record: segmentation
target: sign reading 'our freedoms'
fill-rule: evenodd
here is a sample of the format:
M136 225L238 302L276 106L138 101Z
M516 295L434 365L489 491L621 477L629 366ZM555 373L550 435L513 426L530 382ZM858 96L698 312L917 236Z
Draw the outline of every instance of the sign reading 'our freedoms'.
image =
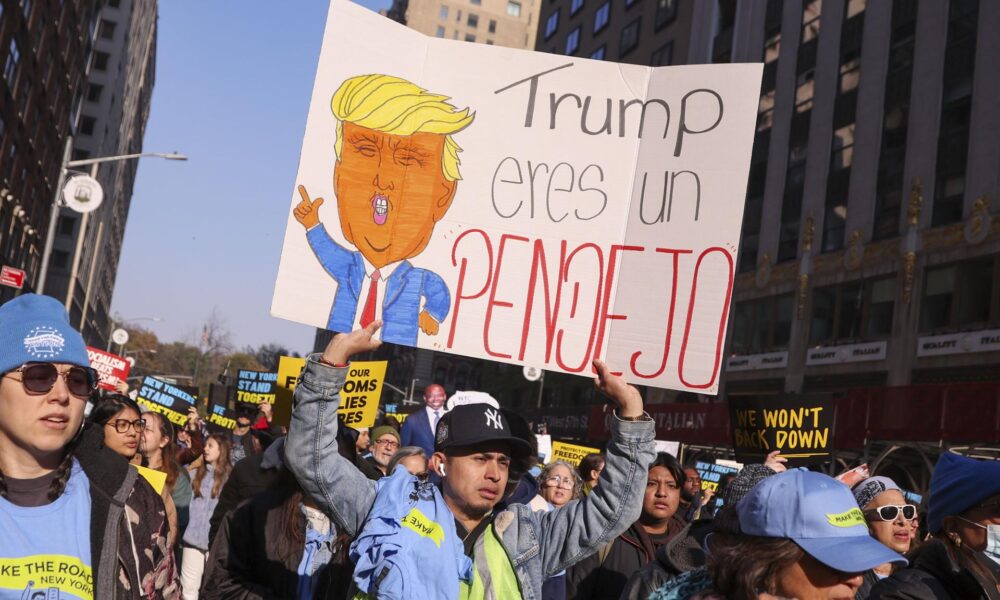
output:
M340 407L338 415L342 423L356 429L368 428L374 423L376 416L388 361L352 361L344 385L340 391ZM284 419L279 420L279 410L282 415L287 407L289 416L293 393L305 364L306 358L281 356L279 360L277 388L278 400L275 406L275 423L288 424Z
M728 399L736 460L745 463L762 463L764 458L772 451L780 451L792 466L825 462L830 455L834 417L834 408L831 400L799 397L765 398L757 397L732 396Z
M332 0L309 110L295 189L291 193L283 248L271 311L277 316L337 331L350 331L381 314L383 341L589 376L593 357L603 358L630 382L717 394L759 95L761 65L737 64L651 68L429 38L344 0Z

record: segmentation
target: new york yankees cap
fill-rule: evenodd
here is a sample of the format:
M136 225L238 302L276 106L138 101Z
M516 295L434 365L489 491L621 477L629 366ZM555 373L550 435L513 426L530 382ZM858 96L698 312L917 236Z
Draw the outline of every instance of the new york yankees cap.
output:
M456 405L439 420L435 434L435 451L468 446L490 441L509 442L512 454L518 457L527 456L531 450L530 444L525 440L513 435L510 425L502 410L497 407L494 402L479 402Z

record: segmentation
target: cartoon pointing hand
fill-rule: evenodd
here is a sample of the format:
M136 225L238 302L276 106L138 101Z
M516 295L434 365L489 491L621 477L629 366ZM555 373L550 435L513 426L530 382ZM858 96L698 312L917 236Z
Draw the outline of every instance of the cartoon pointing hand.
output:
M296 205L293 214L298 222L299 222L308 230L319 224L319 217L318 212L320 207L324 202L323 198L318 198L314 201L310 200L308 193L303 185L298 185L298 191L302 199L300 203Z

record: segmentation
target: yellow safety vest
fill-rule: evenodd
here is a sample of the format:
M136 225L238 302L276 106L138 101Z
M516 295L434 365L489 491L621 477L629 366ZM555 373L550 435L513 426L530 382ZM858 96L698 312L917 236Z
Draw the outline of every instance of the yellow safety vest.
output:
M489 526L477 540L474 547L474 559L473 579L471 583L460 582L459 600L505 600L522 598L515 572L512 565L493 528L493 523Z

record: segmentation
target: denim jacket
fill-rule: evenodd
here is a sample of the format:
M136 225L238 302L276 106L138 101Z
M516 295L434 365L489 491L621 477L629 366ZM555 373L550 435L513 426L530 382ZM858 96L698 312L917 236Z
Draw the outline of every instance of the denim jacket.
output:
M512 564L525 600L541 600L543 581L597 551L627 529L640 515L648 466L654 459L654 423L650 421L629 422L611 418L611 436L606 453L606 465L600 476L600 484L585 498L549 512L536 512L522 504L510 505L495 515L493 525ZM369 480L337 451L337 410L347 370L318 363L318 354L309 358L294 394L294 407L286 444L286 463L307 493L349 535L356 536L362 529L375 502L376 482Z

